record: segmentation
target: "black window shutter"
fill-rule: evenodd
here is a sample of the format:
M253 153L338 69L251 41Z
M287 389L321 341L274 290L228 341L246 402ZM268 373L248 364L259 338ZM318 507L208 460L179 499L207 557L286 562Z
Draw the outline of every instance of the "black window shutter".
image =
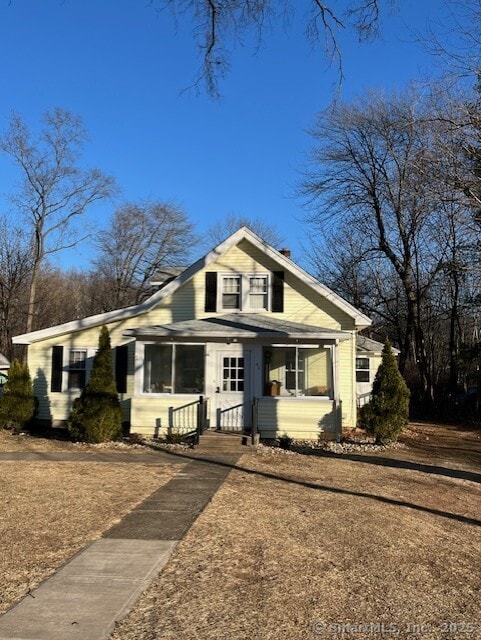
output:
M128 356L128 345L123 345L115 348L115 374L117 393L127 393L127 378Z
M215 312L217 309L217 272L205 272L205 312Z
M52 350L51 373L51 392L62 392L62 383L63 361L63 346L53 346Z
M284 271L273 271L272 294L272 312L284 312Z

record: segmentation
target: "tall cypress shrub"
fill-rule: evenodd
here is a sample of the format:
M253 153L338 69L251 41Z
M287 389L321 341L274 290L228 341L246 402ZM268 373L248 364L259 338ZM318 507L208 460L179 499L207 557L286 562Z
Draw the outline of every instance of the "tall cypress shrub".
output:
M382 360L375 377L373 384L370 402L361 408L360 413L359 425L369 433L375 436L377 443L381 444L392 441L396 441L399 435L408 422L409 412L409 391L405 382L399 371L396 360L388 340L387 339L382 354Z
M75 399L68 423L68 428L71 435L74 439L91 443L99 443L117 439L122 435L122 412L114 378L111 345L109 333L107 327L103 326L100 332L98 350L94 358L90 378L79 398Z
M25 428L35 415L36 407L36 401L33 392L33 387L27 363L22 365L17 359L14 359L9 370L8 379L3 388L3 393L0 397L0 427L11 429L18 432Z

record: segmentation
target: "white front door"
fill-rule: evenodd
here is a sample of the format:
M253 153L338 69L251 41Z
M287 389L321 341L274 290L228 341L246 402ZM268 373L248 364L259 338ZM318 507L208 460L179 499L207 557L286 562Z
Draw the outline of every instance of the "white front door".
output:
M216 411L216 428L231 431L241 431L246 427L251 427L251 351L236 345L217 352L215 401Z

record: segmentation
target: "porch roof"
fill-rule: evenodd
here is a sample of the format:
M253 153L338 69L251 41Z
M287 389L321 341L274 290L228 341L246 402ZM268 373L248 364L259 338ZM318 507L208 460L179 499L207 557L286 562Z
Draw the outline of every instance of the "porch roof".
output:
M282 320L269 316L253 314L231 314L227 315L182 321L170 324L141 327L124 331L124 335L143 339L165 337L175 338L220 339L224 338L230 340L240 339L265 338L281 341L286 340L306 340L310 339L319 340L347 340L350 336L349 332L330 329Z
M368 337L363 335L356 335L356 346L357 352L361 354L372 355L381 355L384 347L384 343L379 342ZM399 355L400 351L391 345L391 349L394 355Z

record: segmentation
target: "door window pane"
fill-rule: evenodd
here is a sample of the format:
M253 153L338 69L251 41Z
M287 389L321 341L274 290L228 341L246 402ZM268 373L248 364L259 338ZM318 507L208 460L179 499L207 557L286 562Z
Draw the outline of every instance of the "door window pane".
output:
M222 378L222 391L229 392L244 391L244 357L223 357Z

